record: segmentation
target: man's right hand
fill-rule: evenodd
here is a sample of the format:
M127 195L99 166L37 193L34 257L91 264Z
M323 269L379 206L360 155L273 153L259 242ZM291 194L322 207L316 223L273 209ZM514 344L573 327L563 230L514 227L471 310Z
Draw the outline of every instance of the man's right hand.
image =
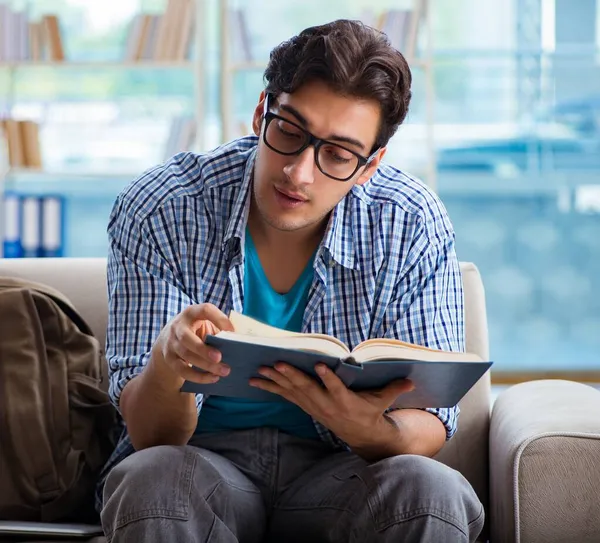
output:
M213 304L199 304L188 307L166 324L155 341L148 365L140 375L126 384L121 394L121 409L133 445L136 450L158 445L183 445L187 443L195 430L198 418L194 394L179 392L185 380L201 383L213 383L229 372L229 368L221 362L221 353L206 345L199 336L200 330L208 324L213 334L221 330L233 331L233 323ZM194 367L204 371L198 372Z
M221 330L234 331L233 326L228 317L213 304L204 303L196 305L189 306L165 325L153 347L152 360L165 368L169 368L177 378L177 389L186 380L198 383L215 383L221 377L228 376L230 368L221 362L221 352L205 344L201 338L199 332L203 325L208 324L213 334ZM199 368L202 372L197 371L194 367Z

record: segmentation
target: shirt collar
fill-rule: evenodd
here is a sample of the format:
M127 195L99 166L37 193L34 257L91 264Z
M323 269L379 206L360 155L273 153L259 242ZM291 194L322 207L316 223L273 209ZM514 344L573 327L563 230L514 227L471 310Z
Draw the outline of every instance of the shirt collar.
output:
M351 202L353 190L332 210L332 212L322 242L315 257L323 259L325 265L330 265L332 260L349 269L358 270L359 266L357 262L353 236L353 224ZM256 147L249 156L245 165L240 190L233 206L232 212L227 225L226 232L221 249L231 256L235 250L232 246L237 239L240 248L245 232L250 206L251 190L256 153Z
M230 217L228 221L225 235L222 245L222 250L226 250L232 245L232 241L237 240L241 242L245 234L245 230L247 223L250 205L250 189L252 185L253 174L256 152L256 147L250 154L245 164L242 176L242 181L240 190L234 203Z
M349 269L358 270L359 268L356 256L353 233L353 225L351 203L352 193L349 193L332 211L324 237L322 244L322 256L325 256L325 251L327 251L331 259L341 265Z

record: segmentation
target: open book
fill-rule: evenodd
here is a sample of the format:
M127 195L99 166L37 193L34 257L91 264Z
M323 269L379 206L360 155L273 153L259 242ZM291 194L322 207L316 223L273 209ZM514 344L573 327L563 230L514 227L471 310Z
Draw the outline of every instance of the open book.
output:
M277 361L286 362L319 379L313 367L320 361L330 367L349 388L356 391L381 388L393 380L408 378L416 385L414 390L399 397L396 407L453 407L491 366L491 362L481 360L477 355L470 353L450 352L428 348L393 339L372 339L362 342L351 351L343 342L332 336L321 334L295 333L270 326L236 312L231 312L230 317L235 332L222 331L204 338L205 343L221 351L223 362L231 366L231 373L214 384L198 384L186 381L181 391L265 400L284 400L268 392L248 386L248 379L261 376L256 371L262 366L273 366Z
M351 358L358 363L363 363L376 360L389 360L387 359L434 361L481 361L477 355L467 353L449 352L432 349L393 339L372 339L362 342L351 351L342 341L330 335L309 333L296 333L278 329L236 312L231 312L230 320L234 326L235 332L219 332L218 337L247 343L313 352L339 358Z

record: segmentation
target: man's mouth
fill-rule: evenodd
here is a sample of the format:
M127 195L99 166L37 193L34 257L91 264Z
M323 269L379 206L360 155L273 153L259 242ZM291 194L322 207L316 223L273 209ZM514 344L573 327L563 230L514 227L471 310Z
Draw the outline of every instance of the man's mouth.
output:
M296 200L302 202L304 202L308 200L304 195L297 193L296 193L279 188L275 187L278 192L282 194L288 198L292 200Z
M299 194L274 187L276 197L279 202L286 207L296 207L301 205L307 202L308 200L307 198Z
M307 201L307 198L300 194L284 190L276 187L276 190L285 196L293 200L306 201Z

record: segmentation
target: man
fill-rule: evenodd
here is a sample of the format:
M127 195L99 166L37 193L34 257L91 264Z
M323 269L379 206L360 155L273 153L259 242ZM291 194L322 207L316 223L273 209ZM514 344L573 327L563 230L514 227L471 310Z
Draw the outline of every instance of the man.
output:
M128 428L106 470L101 517L104 530L111 541L318 542L472 542L483 528L484 511L472 488L460 474L431 459L456 430L458 409L388 410L397 396L411 388L406 382L393 383L382 390L358 394L347 389L331 372L318 366L321 384L283 363L250 384L281 395L287 402L259 402L179 393L185 379L208 383L227 378L229 370L217 351L204 345L198 331L205 320L218 329L233 329L227 315L233 309L282 328L333 334L352 347L368 337L394 337L436 348L463 349L462 289L451 224L439 199L417 181L382 162L387 142L405 118L411 95L411 73L402 55L391 47L384 35L358 23L343 20L306 30L273 50L265 75L266 85L253 115L253 136L241 138L204 155L184 153L145 173L118 197L108 227L110 246L108 272L110 303L107 350L110 367L110 393Z

